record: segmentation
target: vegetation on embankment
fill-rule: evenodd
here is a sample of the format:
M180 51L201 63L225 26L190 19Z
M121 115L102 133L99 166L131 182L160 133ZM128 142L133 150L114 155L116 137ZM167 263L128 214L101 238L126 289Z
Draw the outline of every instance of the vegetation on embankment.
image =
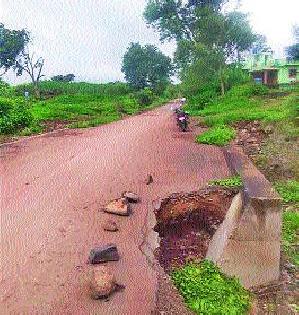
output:
M258 120L263 122L264 124L277 121L293 120L296 112L296 101L297 97L295 92L291 93L284 92L280 92L276 90L270 90L264 86L251 83L235 86L223 96L215 96L209 103L204 106L190 102L185 108L191 115L200 117L199 120L211 129L198 136L196 141L200 143L222 145L226 145L234 138L234 134L231 128L233 124L242 121L249 121ZM299 129L289 131L290 135Z
M188 307L197 314L215 315L240 314L245 314L250 310L251 301L249 292L245 290L236 278L231 278L223 274L218 267L208 260L204 260L198 264L193 263L185 265L184 267L177 269L172 272L171 277L174 283L183 297Z
M177 92L175 87L170 85L161 93L158 95L148 88L136 91L131 89L128 84L122 83L96 84L71 82L73 83L46 81L40 83L41 100L36 100L33 96L33 84L23 84L14 87L0 81L0 135L29 135L33 133L39 133L47 129L47 124L52 124L56 122L61 126L71 128L81 128L99 125L117 120L127 115L132 115L141 111L158 106L175 97ZM25 91L29 92L30 98L26 101L23 95Z

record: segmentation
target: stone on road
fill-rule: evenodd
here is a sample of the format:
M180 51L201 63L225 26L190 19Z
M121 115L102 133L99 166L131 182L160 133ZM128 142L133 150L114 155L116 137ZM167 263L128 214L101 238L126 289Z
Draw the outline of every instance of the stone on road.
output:
M129 216L129 206L127 202L126 198L119 198L121 199L114 200L109 203L104 209L104 212L124 216Z
M114 244L110 244L99 247L97 247L91 250L89 258L89 262L92 264L97 264L104 263L110 261L118 261L120 258L118 253L117 246Z
M229 173L221 149L211 146L195 144L194 139L200 129L184 134L178 131L173 114L167 106L116 122L95 128L59 131L39 137L29 137L12 144L0 146L1 199L0 203L1 227L0 258L0 314L65 314L80 315L84 314L121 315L151 314L155 306L155 295L157 284L155 271L139 248L144 241L146 220L153 220L149 230L155 225L152 200L165 197L175 192L196 190L212 179L226 177ZM116 243L122 258L116 262L109 262L109 266L116 277L127 288L120 294L112 295L111 300L103 305L91 299L89 286L90 278L85 277L95 265L86 264L87 255L94 245ZM111 219L111 215L97 210L129 188L142 199L133 215L126 218L116 217L120 229L118 233L107 233L101 228L104 220ZM154 182L149 186L144 185L147 173L154 177ZM64 228L63 233L59 231L59 226ZM23 185L27 181L31 185Z
M138 203L140 200L139 196L135 193L128 191L126 191L122 193L122 197L126 198L126 200L130 203Z
M91 284L91 297L96 300L99 299L108 299L111 294L119 290L124 288L124 286L117 283L114 274L109 270L107 266L99 266L94 268L93 273Z
M111 220L106 220L102 225L103 230L106 231L113 232L117 232L119 229L117 223Z

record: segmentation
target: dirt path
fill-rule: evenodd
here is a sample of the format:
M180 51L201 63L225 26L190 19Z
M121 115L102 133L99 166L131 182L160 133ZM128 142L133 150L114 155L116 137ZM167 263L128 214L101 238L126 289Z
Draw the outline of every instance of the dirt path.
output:
M173 192L194 190L206 183L208 179L229 175L221 151L215 147L196 145L194 141L194 133L182 134L178 132L170 106L168 106L111 124L84 130L66 130L40 137L28 138L18 142L0 147L1 187L1 243L0 314L106 314L128 315L150 314L155 305L156 275L138 248L143 238L142 228L153 199L165 196ZM118 245L122 260L112 264L120 282L126 285L126 290L115 294L108 303L90 300L88 289L88 278L91 267L86 262L90 249L95 245L114 241ZM104 233L101 228L101 221L110 216L98 210L109 200L119 196L120 192L127 189L135 191L142 197L142 203L134 207L134 214L128 218L119 218L120 232L116 234ZM148 186L143 183L148 173L153 175L154 183Z

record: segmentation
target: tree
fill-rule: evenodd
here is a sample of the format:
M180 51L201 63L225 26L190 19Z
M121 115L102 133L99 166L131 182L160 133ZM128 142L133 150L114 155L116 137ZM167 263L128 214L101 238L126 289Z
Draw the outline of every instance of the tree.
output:
M41 77L43 77L42 71L44 64L44 59L40 57L35 59L33 53L30 57L29 51L25 52L24 50L22 54L15 62L14 68L17 76L21 76L22 75L24 71L30 76L33 86L36 98L40 98L40 94L39 85Z
M293 60L299 60L299 26L297 25L295 25L293 29L294 39L295 37L295 44L292 45L286 48L286 50L287 58Z
M0 75L2 75L7 72L10 68L14 66L17 58L21 55L25 47L29 41L29 33L25 30L12 30L5 28L1 22L0 25L0 70L3 71Z
M160 34L161 41L174 39L178 41L184 39L192 39L196 30L196 25L197 21L196 14L197 10L207 6L215 12L220 11L224 3L228 2L228 0L191 0L187 1L177 0L149 0L144 12L144 17L148 25L153 26Z
M229 63L240 61L242 53L250 49L257 37L252 31L246 15L240 12L235 11L227 13L221 11L222 6L228 1L223 0L189 1L185 2L177 0L149 0L144 15L147 22L160 32L161 40L170 39L174 39L178 42L174 60L181 73L181 78L186 80L187 76L194 75L200 76L199 81L213 80L217 79L221 87L222 94L224 94L226 86L226 68Z
M73 74L68 74L66 75L58 75L51 77L52 82L53 81L64 82L70 82L74 81L75 77L75 75Z
M143 47L138 43L131 43L125 54L123 58L122 72L123 72L128 83L137 89L142 89L148 87L155 89L166 83L170 81L170 76L172 69L171 58L167 57L159 50L155 46L151 45L146 45Z

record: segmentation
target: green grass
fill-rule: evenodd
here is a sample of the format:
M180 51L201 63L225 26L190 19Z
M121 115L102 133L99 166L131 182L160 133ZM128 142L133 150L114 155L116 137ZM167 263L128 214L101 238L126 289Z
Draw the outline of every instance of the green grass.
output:
M174 283L183 297L187 305L195 314L210 315L233 315L246 314L250 308L251 302L250 294L243 288L237 279L228 277L221 272L219 268L209 261L205 260L198 264L189 264L179 269L175 270L171 273L171 277Z
M295 180L290 180L286 181L282 181L275 183L275 187L278 192L286 203L298 203L299 201L299 182Z
M229 144L232 139L234 139L234 138L236 134L233 128L226 126L222 125L224 126L216 126L211 128L207 131L201 134L196 137L196 141L197 143L210 144L221 146L223 146Z
M217 97L202 109L192 103L188 104L185 108L192 115L201 117L200 119L211 129L197 137L196 141L200 143L214 144L222 146L229 143L235 136L234 132L230 126L234 123L241 121L247 121L258 120L267 123L283 121L288 121L289 131L288 133L290 138L295 138L298 133L298 128L295 121L290 122L290 118L295 119L294 117L298 116L299 102L299 98L296 93L298 88L286 97L285 94L278 91L268 91L267 88L247 84L242 86L235 86L224 96Z
M83 128L96 126L112 122L120 119L125 115L131 115L159 106L168 100L164 97L159 96L152 94L150 105L140 104L136 97L136 93L132 91L128 85L120 82L104 84L78 83L74 82L72 83L45 81L40 84L42 100L35 100L32 96L27 103L22 96L26 89L33 95L32 84L25 84L10 88L10 93L1 98L0 107L0 132L12 135L29 135L35 133L39 133L43 131L44 125L47 121L62 121L67 127L74 128ZM19 104L23 104L31 117L30 122L22 125L11 115L17 111L12 111L10 115L3 113L7 106L17 108ZM9 122L14 118L13 125Z
M285 211L283 214L282 240L283 248L289 260L293 263L298 267L299 265L299 254L298 250L299 236L298 238L299 232L299 213L294 211Z
M238 174L238 176L235 176L227 178L216 180L212 180L207 184L214 186L220 186L230 188L239 188L243 186L243 183L241 178Z

